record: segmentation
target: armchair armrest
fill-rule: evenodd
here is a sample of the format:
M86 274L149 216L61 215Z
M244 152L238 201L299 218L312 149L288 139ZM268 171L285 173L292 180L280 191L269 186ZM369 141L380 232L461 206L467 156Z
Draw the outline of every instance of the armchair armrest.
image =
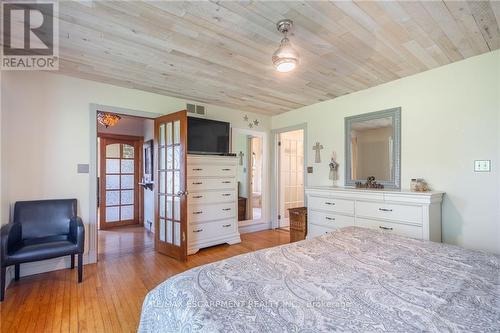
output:
M9 223L1 227L0 232L0 260L3 264L7 256L9 250L22 241L21 226L19 223Z
M83 223L81 218L79 217L75 217L70 220L70 238L74 243L78 245L79 250L80 254L84 252L84 245L85 231Z

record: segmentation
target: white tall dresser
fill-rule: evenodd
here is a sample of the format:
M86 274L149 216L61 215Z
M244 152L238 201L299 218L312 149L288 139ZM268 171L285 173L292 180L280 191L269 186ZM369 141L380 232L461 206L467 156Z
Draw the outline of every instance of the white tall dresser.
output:
M224 243L233 244L241 242L238 226L237 215L237 202L238 198L236 174L237 168L237 158L230 156L219 156L187 155L187 181L188 197L187 201L188 227L188 254L194 254L202 248Z
M387 190L371 190L335 187L310 187L306 189L308 212L308 231L307 238L311 238L342 227L351 226L357 226L371 228L414 238L441 242L441 203L444 192L418 192Z

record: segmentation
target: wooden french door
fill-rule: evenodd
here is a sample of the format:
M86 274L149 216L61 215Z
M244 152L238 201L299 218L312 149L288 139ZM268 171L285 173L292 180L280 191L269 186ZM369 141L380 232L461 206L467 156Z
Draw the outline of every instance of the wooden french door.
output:
M114 135L102 135L100 138L100 186L99 221L101 229L106 229L117 226L140 224L139 213L140 209L139 204L139 193L138 189L141 149L142 139L138 137L129 137Z
M187 218L186 159L187 137L187 111L180 111L175 113L155 118L155 170L157 182L155 188L156 199L155 204L155 248L159 252L183 261L187 260Z

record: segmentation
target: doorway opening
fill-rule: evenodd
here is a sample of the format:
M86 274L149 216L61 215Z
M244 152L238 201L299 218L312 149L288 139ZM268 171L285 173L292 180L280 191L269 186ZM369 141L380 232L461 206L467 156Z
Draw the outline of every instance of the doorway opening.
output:
M277 223L277 228L287 230L289 229L289 208L303 207L305 203L304 194L304 181L305 177L304 162L304 128L277 133L278 138L277 147L277 203L278 216Z
M119 114L120 119L115 125L106 127L96 119L97 129L97 220L98 232L97 255L99 260L112 257L127 255L154 250L154 196L151 185L146 188L144 179L145 169L144 160L146 143L153 139L154 133L154 120L148 118Z

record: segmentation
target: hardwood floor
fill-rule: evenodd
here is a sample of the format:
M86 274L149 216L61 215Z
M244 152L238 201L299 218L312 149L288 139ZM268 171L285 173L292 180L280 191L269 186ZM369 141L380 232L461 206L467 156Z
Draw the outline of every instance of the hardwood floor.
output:
M82 283L78 285L76 270L67 269L23 278L17 282L13 281L7 290L5 300L0 306L1 317L0 332L136 332L143 300L147 292L169 277L194 267L251 251L288 243L289 239L288 232L271 230L241 235L242 243L234 245L222 245L202 250L189 258L186 263L179 262L163 255L154 252L152 235L137 227L128 227L99 233L99 263L84 266L84 278Z

